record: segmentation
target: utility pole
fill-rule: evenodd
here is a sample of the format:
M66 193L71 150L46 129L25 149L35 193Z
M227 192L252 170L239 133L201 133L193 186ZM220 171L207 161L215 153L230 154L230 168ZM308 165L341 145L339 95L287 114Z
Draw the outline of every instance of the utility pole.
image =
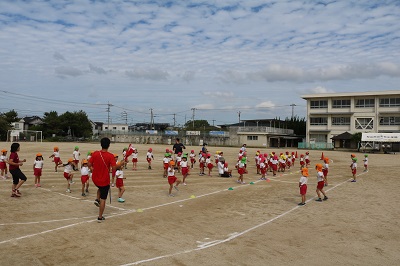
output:
M297 104L292 104L290 105L292 108L292 113L291 118L293 121L294 115L294 108L296 105Z
M124 120L126 125L128 124L128 116L126 111L123 111L121 115L123 120Z
M150 112L151 110L151 116L150 127L153 131L154 129L154 119L153 110L151 107Z
M194 124L195 112L196 108L191 108L192 112L193 110L192 119L192 126L194 130Z
M213 120L213 128L214 126L214 122L217 120L213 119L212 122Z
M113 106L113 105L108 102L107 106L108 118L107 119L108 127L107 128L109 132L110 129L110 107Z
M175 127L176 123L176 114L173 114L173 119L174 123L173 121L173 127Z
M238 111L239 123L240 125L241 119L241 111Z

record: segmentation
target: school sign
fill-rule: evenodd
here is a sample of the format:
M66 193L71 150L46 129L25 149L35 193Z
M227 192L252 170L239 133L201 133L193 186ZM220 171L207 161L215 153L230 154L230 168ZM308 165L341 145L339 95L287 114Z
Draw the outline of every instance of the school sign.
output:
M400 133L362 133L362 141L377 142L400 142Z

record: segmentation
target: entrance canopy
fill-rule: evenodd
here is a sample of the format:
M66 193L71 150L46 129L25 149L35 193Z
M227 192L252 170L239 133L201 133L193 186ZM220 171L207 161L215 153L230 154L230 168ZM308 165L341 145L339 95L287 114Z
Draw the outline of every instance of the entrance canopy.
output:
M400 142L400 133L362 133L362 141L375 142Z

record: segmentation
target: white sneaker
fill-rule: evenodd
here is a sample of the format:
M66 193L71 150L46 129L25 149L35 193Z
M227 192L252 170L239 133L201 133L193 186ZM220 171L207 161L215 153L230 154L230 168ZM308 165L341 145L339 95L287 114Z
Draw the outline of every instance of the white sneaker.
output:
M188 184L184 183L182 184L185 186Z
M67 193L71 193L71 190L69 189L66 190Z
M74 184L75 182L74 181L70 181L70 184Z
M174 195L173 194L169 194L169 197L174 197Z

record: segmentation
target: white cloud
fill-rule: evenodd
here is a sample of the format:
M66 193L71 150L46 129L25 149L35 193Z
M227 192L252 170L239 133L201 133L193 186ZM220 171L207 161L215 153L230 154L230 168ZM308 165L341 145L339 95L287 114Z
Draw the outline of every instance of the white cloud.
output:
M343 91L390 90L397 89L400 82L400 29L399 22L400 6L394 1L338 1L324 2L283 0L274 2L261 0L247 1L236 0L206 1L175 1L169 2L144 0L140 1L78 1L65 3L52 1L0 1L0 86L22 92L30 88L40 88L44 95L51 95L54 88L73 90L71 98L88 88L93 88L88 93L86 101L92 101L92 96L101 102L116 101L112 103L129 108L134 105L145 110L132 116L141 121L150 117L146 113L150 108L167 104L171 111L179 113L196 106L204 106L209 109L226 105L233 106L232 110L225 113L210 111L199 114L210 120L215 115L220 115L222 120L237 121L234 110L240 106L268 106L272 103L279 106L303 102L299 96L311 88L315 91ZM126 97L114 97L106 92L117 88ZM172 93L182 98L178 105L170 104ZM140 88L140 93L132 94L132 88ZM51 110L58 106L42 103ZM275 116L271 113L260 112L259 115ZM254 110L249 109L248 115L256 115ZM27 104L21 102L21 109ZM54 71L56 75L48 75Z
M262 102L256 105L255 107L258 108L273 108L277 105L276 104L270 101L264 101L266 102Z
M314 93L318 94L323 93L334 93L334 91L330 89L320 86L318 86L309 90L309 93Z

